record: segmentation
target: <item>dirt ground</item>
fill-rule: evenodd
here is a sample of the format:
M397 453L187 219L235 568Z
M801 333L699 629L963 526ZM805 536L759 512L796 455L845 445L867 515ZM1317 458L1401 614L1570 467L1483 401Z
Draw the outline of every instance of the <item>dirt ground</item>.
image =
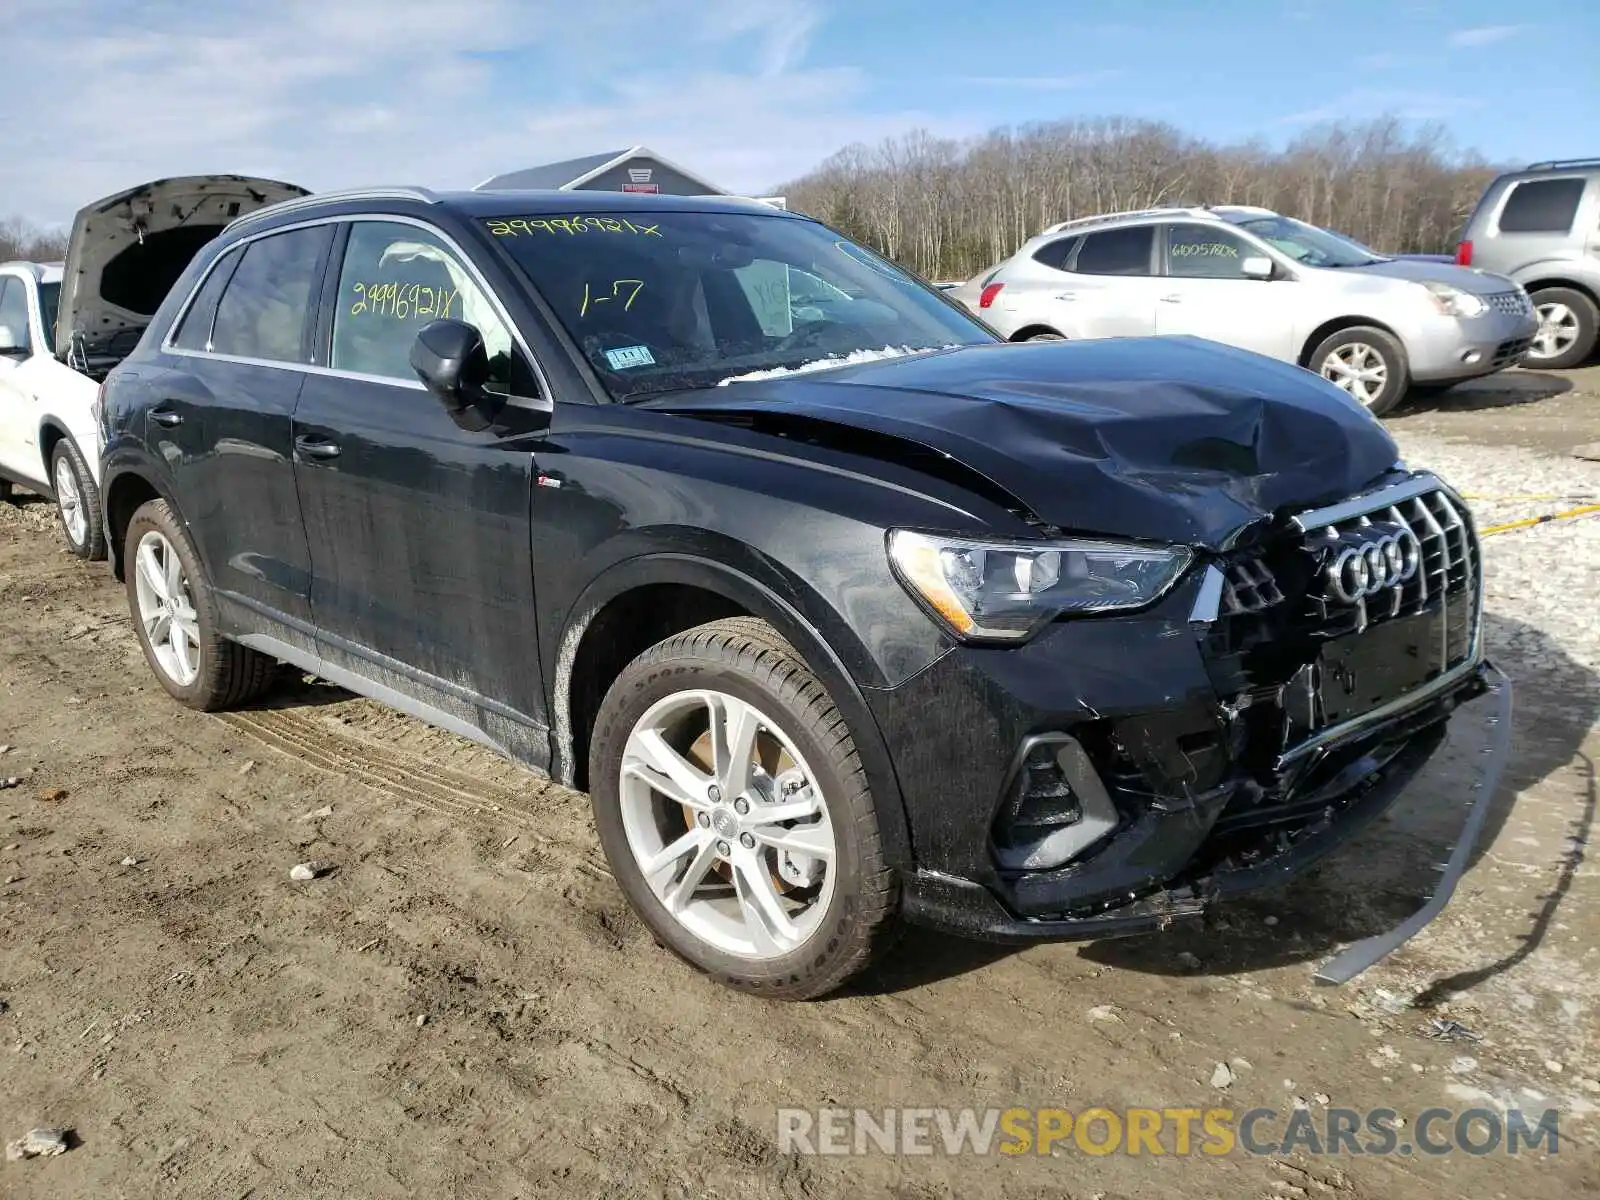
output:
M1449 748L1385 821L1310 876L1222 911L1209 928L1137 940L1005 950L912 933L889 960L846 995L806 1006L761 1002L711 986L654 945L605 871L582 797L539 781L475 746L291 673L266 706L215 717L177 707L148 674L110 572L67 556L45 503L0 506L0 776L22 776L0 805L0 1139L48 1124L72 1129L66 1155L0 1165L0 1197L876 1197L1407 1197L1568 1197L1600 1194L1600 875L1585 854L1596 807L1597 681L1509 608L1490 613L1491 646L1540 648L1501 660L1517 681L1516 751L1471 870L1443 918L1392 958L1345 988L1318 988L1310 974L1328 952L1411 911L1443 861L1483 754L1482 711L1463 713ZM1560 1153L1373 1157L1088 1155L1066 1146L1050 1157L814 1157L778 1153L775 1109L832 1105L1290 1108L1298 1096L1310 1107L1561 1109ZM1559 454L1600 438L1600 367L1563 376L1519 373L1462 389L1397 416L1393 427ZM1436 1041L1420 1033L1431 1016L1455 1018L1482 1041ZM312 858L333 868L313 883L291 883L289 867ZM1225 1091L1211 1086L1218 1062L1235 1076Z

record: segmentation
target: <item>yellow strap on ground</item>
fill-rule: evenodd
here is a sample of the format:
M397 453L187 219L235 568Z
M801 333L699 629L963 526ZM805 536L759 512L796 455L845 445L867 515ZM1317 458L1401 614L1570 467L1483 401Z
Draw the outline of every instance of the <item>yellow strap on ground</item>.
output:
M1600 513L1600 504L1589 504L1557 513L1545 515L1488 527L1480 530L1480 536L1488 536L1593 513Z

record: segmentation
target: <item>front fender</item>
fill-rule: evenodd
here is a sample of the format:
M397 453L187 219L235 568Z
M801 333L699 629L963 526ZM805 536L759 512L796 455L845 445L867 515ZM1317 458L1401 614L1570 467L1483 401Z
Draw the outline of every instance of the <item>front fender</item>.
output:
M848 723L872 787L886 856L897 866L909 862L910 842L900 784L876 721L861 692L855 672L871 663L871 657L843 620L833 610L780 567L746 547L717 546L714 559L701 548L669 545L620 561L600 574L584 589L568 613L546 665L554 737L552 774L563 781L573 779L574 757L571 704L571 670L585 631L607 604L635 588L664 584L692 586L719 595L773 626L794 647L821 682ZM693 533L703 543L707 534L702 530Z

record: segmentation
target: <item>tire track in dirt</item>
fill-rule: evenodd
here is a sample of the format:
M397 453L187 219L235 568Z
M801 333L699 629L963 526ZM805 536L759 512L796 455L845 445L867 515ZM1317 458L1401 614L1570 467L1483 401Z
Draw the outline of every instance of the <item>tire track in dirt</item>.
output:
M511 825L519 835L526 833L542 848L538 857L548 864L553 856L587 875L611 876L596 846L574 839L550 836L548 815L512 788L437 765L399 749L346 734L290 709L260 709L216 714L220 720L303 765L358 782L377 793L448 818L463 817L499 831Z

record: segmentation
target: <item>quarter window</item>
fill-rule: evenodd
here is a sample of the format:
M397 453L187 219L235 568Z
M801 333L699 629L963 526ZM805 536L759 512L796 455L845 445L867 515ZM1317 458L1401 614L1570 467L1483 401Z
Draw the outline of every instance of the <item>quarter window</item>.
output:
M279 362L304 362L304 332L313 301L332 227L323 225L266 236L248 244L218 303L211 340L213 353Z
M1516 184L1507 198L1499 217L1499 230L1504 233L1551 233L1564 234L1570 232L1587 181L1581 178L1524 181Z
M409 358L418 331L433 320L454 319L473 325L480 332L490 363L489 389L502 394L535 394L531 373L515 350L511 333L453 249L431 232L416 226L394 222L362 221L352 224L340 271L329 364L332 368L417 383Z
M1245 278L1240 267L1244 259L1260 253L1231 231L1200 225L1173 225L1168 227L1166 259L1168 275L1176 277L1235 279Z
M1155 226L1135 226L1085 235L1071 269L1078 273L1096 275L1146 276L1151 275L1151 260L1154 243Z
M1032 257L1041 264L1058 270L1064 269L1072 250L1078 242L1078 237L1067 237L1054 240L1036 250Z
M173 337L173 345L181 349L197 351L211 350L212 331L221 297L241 256L236 250L224 255L210 270L195 297L188 307Z
M0 277L0 326L5 326L10 333L16 350L27 352L31 344L29 325L26 286L22 280L14 276Z

